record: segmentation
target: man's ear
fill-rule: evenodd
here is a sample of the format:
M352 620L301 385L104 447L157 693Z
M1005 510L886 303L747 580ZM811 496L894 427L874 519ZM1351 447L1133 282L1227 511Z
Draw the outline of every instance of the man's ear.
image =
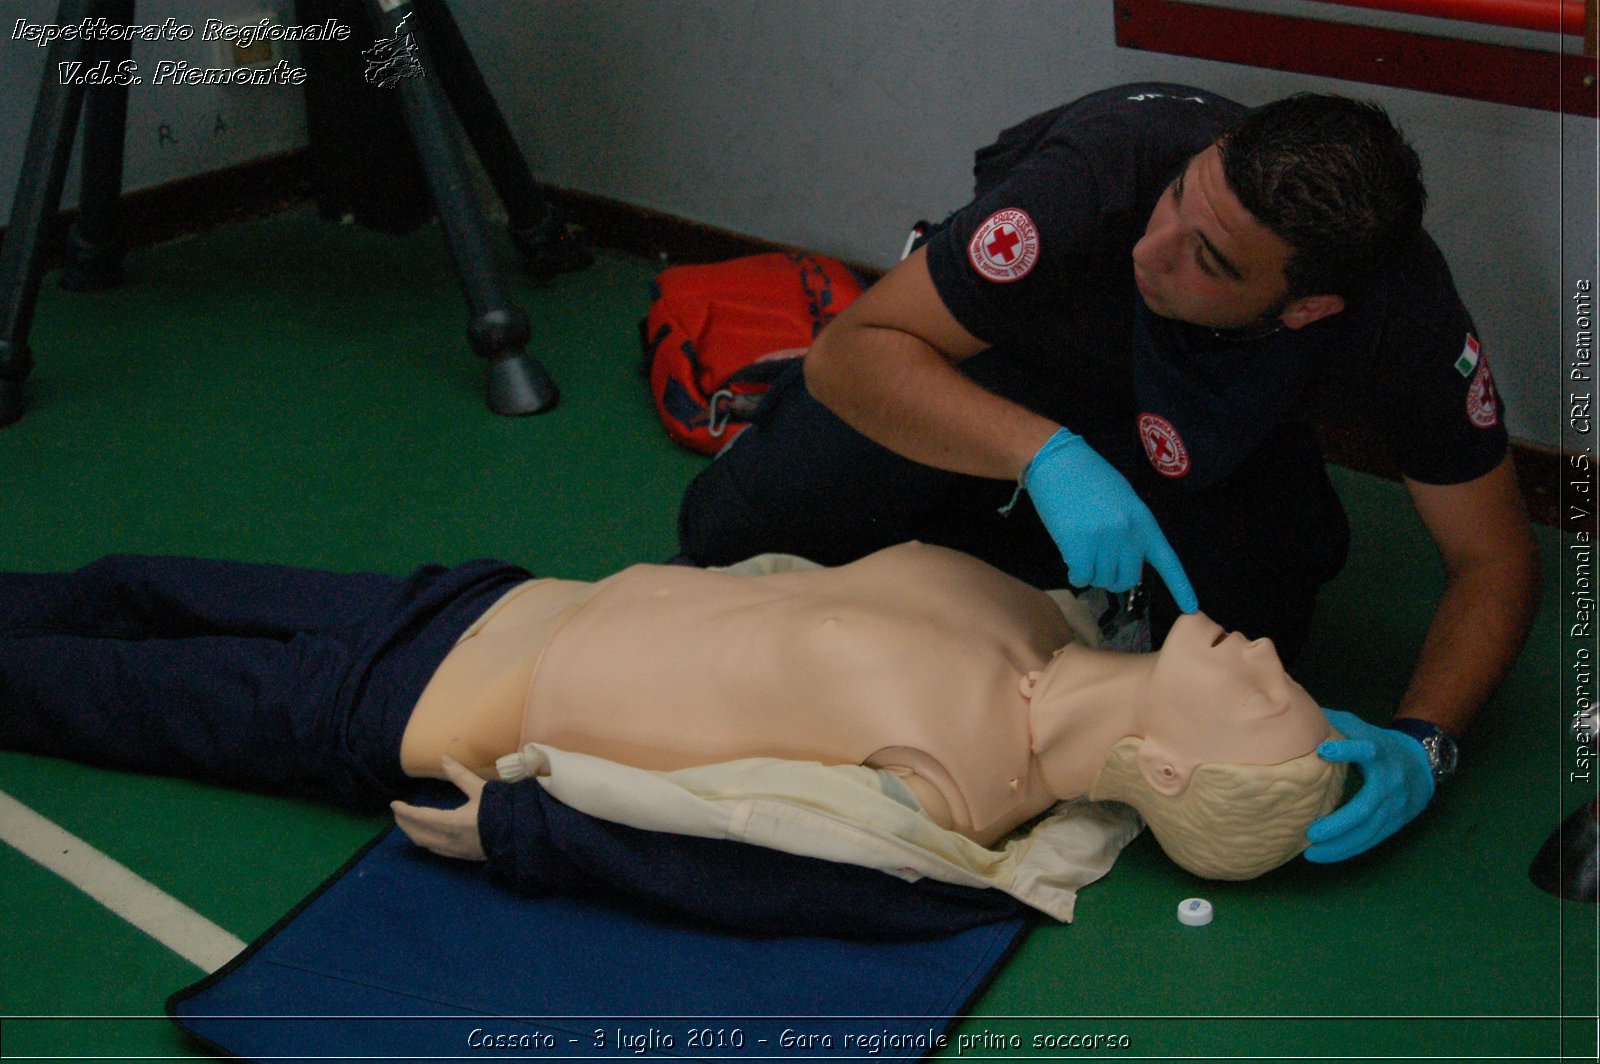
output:
M1153 791L1167 797L1176 797L1186 789L1193 766L1189 762L1175 758L1159 743L1146 738L1141 743L1134 761L1146 783Z
M1324 294L1305 297L1292 301L1279 318L1285 327L1292 329L1302 328L1324 318L1340 312L1345 308L1345 301L1340 295Z

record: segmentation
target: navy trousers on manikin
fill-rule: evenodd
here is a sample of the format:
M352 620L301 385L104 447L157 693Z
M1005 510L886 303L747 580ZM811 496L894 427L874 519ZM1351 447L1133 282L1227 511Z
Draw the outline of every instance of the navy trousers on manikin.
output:
M430 565L404 578L369 573L339 574L291 567L186 558L116 555L69 573L0 573L0 746L132 771L158 773L319 798L357 809L373 809L411 790L399 762L400 738L421 691L463 630L528 572L500 562L477 561L451 568Z

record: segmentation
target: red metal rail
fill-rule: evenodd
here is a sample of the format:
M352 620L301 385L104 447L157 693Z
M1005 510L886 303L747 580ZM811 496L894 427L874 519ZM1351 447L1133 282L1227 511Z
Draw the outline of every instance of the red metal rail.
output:
M1444 37L1236 9L1179 0L1113 0L1117 44L1122 47L1300 73L1593 117L1600 106L1595 58L1452 39Z
M1509 26L1515 29L1534 29L1551 34L1581 35L1584 30L1584 0L1315 0L1315 3L1332 3L1343 8L1367 8L1372 11L1396 11L1403 14L1429 14L1432 18L1451 19L1461 22L1482 22L1487 26Z
M1583 0L1313 0L1320 3L1450 19L1531 30L1577 35L1584 34L1585 13Z

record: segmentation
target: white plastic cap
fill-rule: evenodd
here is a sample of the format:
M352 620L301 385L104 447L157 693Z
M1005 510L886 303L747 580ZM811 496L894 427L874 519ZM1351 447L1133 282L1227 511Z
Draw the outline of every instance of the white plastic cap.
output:
M1178 907L1178 918L1181 923L1188 926L1204 926L1213 921L1213 906L1203 898L1189 898L1181 902Z

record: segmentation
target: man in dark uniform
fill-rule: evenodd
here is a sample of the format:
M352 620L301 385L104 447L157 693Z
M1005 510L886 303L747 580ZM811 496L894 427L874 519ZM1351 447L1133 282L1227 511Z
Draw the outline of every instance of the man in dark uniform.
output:
M1349 530L1310 427L1319 408L1359 404L1381 428L1445 565L1447 583L1411 683L1387 729L1330 711L1351 742L1332 753L1363 769L1361 794L1313 828L1311 859L1337 860L1362 851L1399 828L1429 802L1435 781L1454 766L1454 741L1509 668L1531 619L1538 562L1507 450L1502 408L1481 343L1439 251L1420 226L1425 198L1417 157L1379 108L1338 97L1301 95L1250 111L1215 94L1172 84L1138 84L1099 92L1010 128L976 157L977 197L821 333L800 370L776 384L750 428L689 487L679 521L683 553L705 565L777 549L836 564L910 537L962 548L1041 586L1133 587L1151 565L1152 619L1158 639L1179 612L1204 607L1225 626L1274 640L1287 660L1304 644L1316 591L1344 565ZM1020 486L1034 505L1001 515Z

